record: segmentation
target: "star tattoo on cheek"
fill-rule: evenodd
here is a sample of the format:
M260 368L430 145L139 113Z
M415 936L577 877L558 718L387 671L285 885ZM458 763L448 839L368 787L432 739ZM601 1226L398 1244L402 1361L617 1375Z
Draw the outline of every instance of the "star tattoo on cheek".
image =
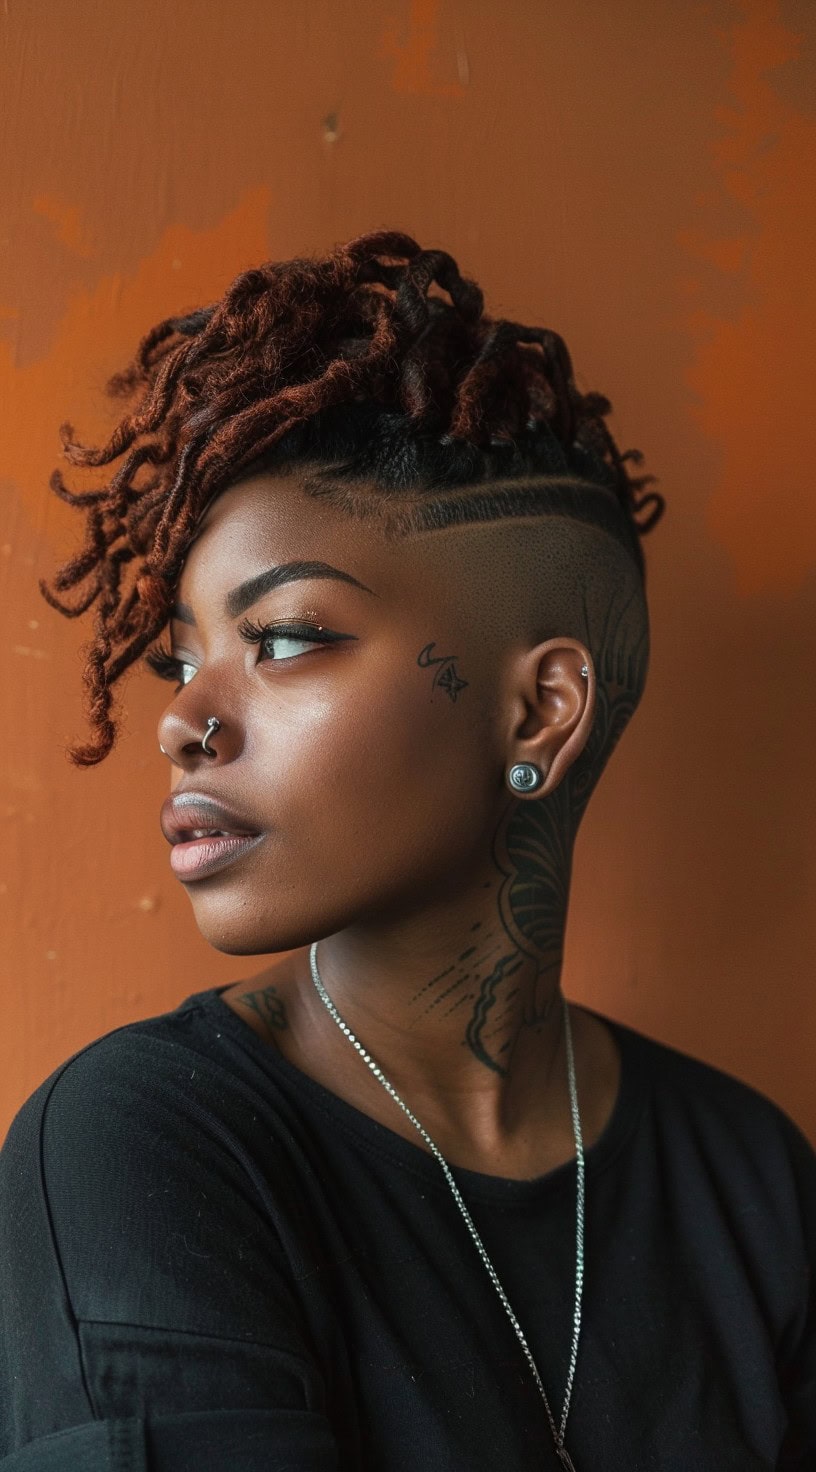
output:
M420 667L427 668L435 665L439 666L434 677L432 688L438 686L445 690L451 700L455 703L459 692L468 686L468 682L461 679L456 672L454 662L457 656L453 655L432 657L431 652L435 646L434 640L422 649L416 662Z

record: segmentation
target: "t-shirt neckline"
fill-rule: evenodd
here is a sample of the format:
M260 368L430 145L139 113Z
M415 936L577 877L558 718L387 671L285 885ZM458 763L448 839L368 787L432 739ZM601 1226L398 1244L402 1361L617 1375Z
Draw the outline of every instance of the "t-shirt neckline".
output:
M234 983L227 983L195 993L183 1001L175 1011L199 1008L216 1031L226 1032L272 1074L284 1078L369 1152L386 1159L420 1178L426 1186L451 1190L438 1161L432 1153L366 1114L300 1069L276 1049L265 1042L222 1001L222 994ZM646 1096L636 1057L637 1034L622 1024L588 1007L583 1008L611 1028L620 1049L621 1065L617 1097L607 1124L598 1139L584 1153L587 1179L594 1178L611 1164L629 1139ZM447 1162L458 1187L468 1199L521 1205L574 1187L577 1163L574 1157L545 1174L531 1179L514 1179L478 1172Z

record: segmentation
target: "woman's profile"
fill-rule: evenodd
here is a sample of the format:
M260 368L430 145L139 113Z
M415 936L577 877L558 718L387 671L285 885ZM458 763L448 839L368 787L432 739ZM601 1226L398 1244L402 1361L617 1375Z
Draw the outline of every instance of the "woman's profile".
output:
M108 390L129 403L107 445L94 450L61 431L70 464L111 468L105 485L79 493L55 470L51 489L85 515L86 543L41 589L60 613L95 619L84 672L91 735L68 753L79 768L103 762L118 738L116 683L141 660L169 685L155 753L172 777L159 822L202 935L218 952L266 959L261 970L102 1036L67 1060L21 1106L0 1154L0 1472L558 1472L712 1472L816 1468L816 1154L784 1110L738 1079L563 997L561 979L573 852L583 813L645 689L650 645L643 538L660 521L665 501L607 428L608 400L577 389L566 344L554 331L489 317L480 290L448 253L378 230L324 253L244 270L216 304L159 322Z

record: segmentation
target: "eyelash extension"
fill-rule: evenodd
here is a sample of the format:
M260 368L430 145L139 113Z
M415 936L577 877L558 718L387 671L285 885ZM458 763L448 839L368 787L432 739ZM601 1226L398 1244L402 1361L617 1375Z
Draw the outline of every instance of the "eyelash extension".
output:
M261 624L245 619L238 627L239 636L247 642L261 645L268 639L291 637L317 644L341 640L350 636L332 633L320 627L320 637L316 637L317 629L312 625L282 624ZM181 665L188 663L173 655L167 645L163 643L156 646L144 656L144 662L159 678L176 681L181 685L180 676Z
M283 624L259 624L245 618L238 626L237 631L240 637L248 642L260 644L270 637L293 637L317 643L326 641L343 636L329 634L322 626L315 626L303 623Z

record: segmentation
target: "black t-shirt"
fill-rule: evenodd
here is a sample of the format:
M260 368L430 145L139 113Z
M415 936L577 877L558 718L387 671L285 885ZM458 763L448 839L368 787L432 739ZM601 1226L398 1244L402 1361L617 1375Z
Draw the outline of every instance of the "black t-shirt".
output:
M0 1472L512 1472L556 1472L558 1465L543 1403L521 1348L435 1157L343 1101L288 1062L224 1004L220 987L194 994L171 1012L116 1028L70 1057L22 1104L0 1152ZM730 1076L607 1018L623 1055L619 1096L607 1128L586 1154L586 1268L582 1330L565 1443L579 1472L730 1472L816 1468L816 1153L779 1107ZM575 1288L575 1161L532 1181L507 1180L454 1167L453 1174L526 1336L558 1422L569 1362Z

